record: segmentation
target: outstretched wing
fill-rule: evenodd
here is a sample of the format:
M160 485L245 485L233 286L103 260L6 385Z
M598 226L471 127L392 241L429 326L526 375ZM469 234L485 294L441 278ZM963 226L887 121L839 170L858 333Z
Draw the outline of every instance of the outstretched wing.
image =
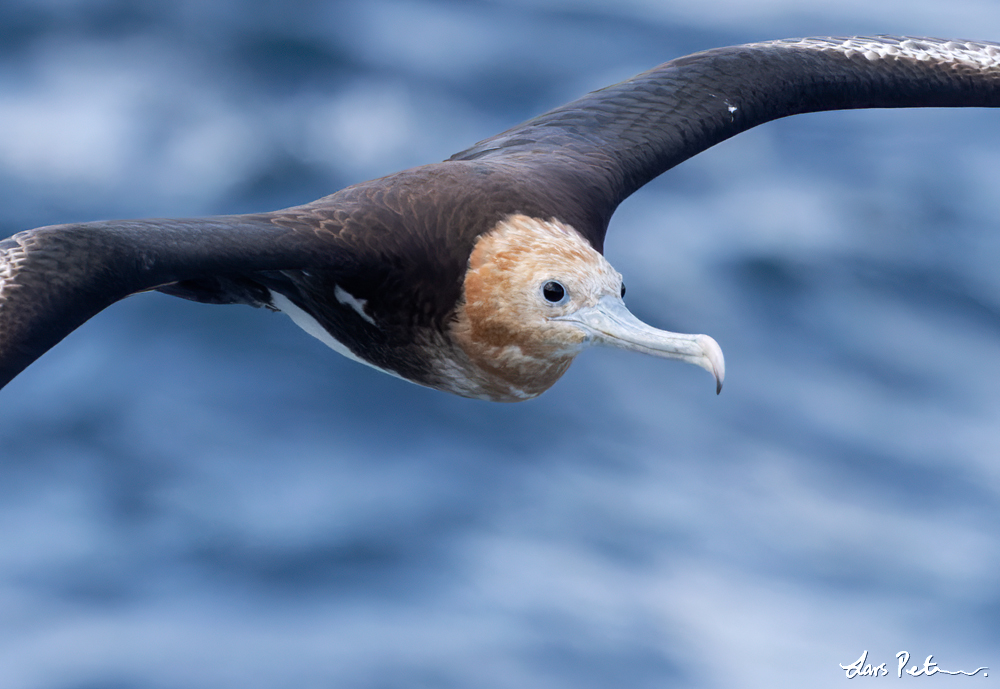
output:
M578 201L595 205L594 214L605 221L599 228L584 228L595 247L601 249L608 220L619 203L656 176L713 145L760 124L797 113L859 108L1000 106L1000 44L882 36L871 38L811 38L765 42L711 50L676 59L625 81L594 92L457 153L451 160L488 160L540 169L579 190Z
M207 284L232 290L253 289L239 278L254 271L299 269L318 262L333 267L337 262L337 245L332 234L309 232L272 221L275 216L266 214L185 220L151 220L106 222L53 226L22 232L0 242L0 388L32 362L97 312L133 293L180 283L173 292L190 298ZM253 301L254 294L237 295L235 300ZM316 234L328 234L330 241L317 241Z
M489 208L546 208L586 222L579 229L600 250L610 215L622 200L660 173L716 143L764 122L797 113L848 108L1000 105L1000 46L995 44L881 37L779 41L712 50L681 58L570 103L454 155L452 161L475 161L504 169L501 177L515 189L495 189L477 166L433 166L394 178L400 185L378 180L303 207L267 214L188 220L123 221L56 226L28 231L0 241L0 387L75 328L108 305L134 292L155 289L198 300L267 303L268 291L254 275L321 267L336 272L347 264L352 274L380 265L381 243L421 252L448 290L423 310L439 314L457 298L458 281L475 234L489 228L480 223L452 228L454 235L424 223L400 233L401 208L428 202L438 220L459 213L447 197L428 195L421 185L438 177L459 178L462 171L481 182L485 190L513 197L487 200ZM381 232L359 215L348 232L343 223L359 208L373 206ZM419 262L416 278L423 280L426 266ZM406 244L411 229L417 241Z

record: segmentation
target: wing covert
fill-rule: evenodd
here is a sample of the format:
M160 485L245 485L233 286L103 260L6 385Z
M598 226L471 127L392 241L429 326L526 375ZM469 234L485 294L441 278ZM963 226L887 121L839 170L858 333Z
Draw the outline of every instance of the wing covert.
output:
M315 233L307 233L274 224L270 215L247 215L184 220L146 220L101 222L45 227L22 232L0 241L0 387L97 312L128 295L180 281L244 275L255 271L300 269L319 261L332 266L337 264L337 245L331 233L329 242L316 242Z
M599 215L609 218L620 202L658 175L715 144L765 122L799 113L860 108L1000 106L1000 44L882 36L871 38L812 38L765 42L711 50L673 60L627 80L589 94L455 154L450 160L488 160L542 169L578 185L582 198L600 206ZM590 238L599 248L603 243L603 236Z

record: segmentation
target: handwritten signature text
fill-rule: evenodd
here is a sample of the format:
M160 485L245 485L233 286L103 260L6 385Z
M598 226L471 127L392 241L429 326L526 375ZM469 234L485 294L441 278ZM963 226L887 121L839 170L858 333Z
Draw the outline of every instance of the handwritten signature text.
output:
M922 667L914 665L908 669L904 669L909 661L911 655L905 651L901 651L895 655L898 662L897 671L897 677L901 678L904 673L913 677L924 676L930 676L938 674L975 676L982 671L984 677L988 677L988 667L981 667L971 672L960 670L952 671L941 669L933 660L933 655L927 655ZM875 664L867 662L868 651L866 649L856 661L848 665L841 664L840 668L846 671L846 677L850 679L863 676L874 677L885 676L889 674L886 663Z

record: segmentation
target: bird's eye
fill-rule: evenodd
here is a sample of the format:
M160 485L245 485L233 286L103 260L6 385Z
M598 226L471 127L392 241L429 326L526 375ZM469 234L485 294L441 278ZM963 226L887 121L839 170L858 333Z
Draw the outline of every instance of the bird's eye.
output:
M620 295L623 299L626 293L626 286L622 282Z
M566 291L563 285L559 282L550 280L544 283L542 287L542 293L545 299L553 304L561 302L565 297Z

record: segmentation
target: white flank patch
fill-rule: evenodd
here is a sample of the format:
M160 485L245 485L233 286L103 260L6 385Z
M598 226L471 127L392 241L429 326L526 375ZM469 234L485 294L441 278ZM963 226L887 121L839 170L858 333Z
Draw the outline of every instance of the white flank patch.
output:
M335 338L310 315L281 294L269 289L273 305L291 318L293 322L305 331L338 353L350 359L401 379L405 380L395 372L382 368L360 358L341 342Z
M366 321L372 325L376 325L375 321L366 313L365 308L367 301L357 299L338 285L336 285L334 293L335 297L340 304L349 306L353 309Z

